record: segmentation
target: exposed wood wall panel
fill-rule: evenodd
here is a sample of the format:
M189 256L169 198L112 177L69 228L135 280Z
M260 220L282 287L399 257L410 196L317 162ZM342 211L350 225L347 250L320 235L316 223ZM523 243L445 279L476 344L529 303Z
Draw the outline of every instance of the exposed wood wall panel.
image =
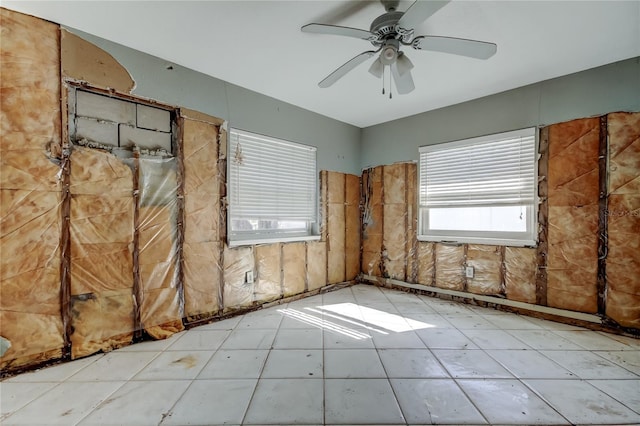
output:
M64 77L71 78L78 81L85 81L103 88L111 88L124 93L129 93L133 90L135 83L126 69L108 53L96 46L65 30L61 30L61 46L60 53L62 61L62 72Z
M360 271L361 226L360 215L360 177L355 175L345 174L345 240L345 252L346 274L345 280L350 281L355 279Z
M502 280L502 261L501 248L497 246L485 245L469 244L467 251L466 265L474 268L474 274L473 278L467 278L467 291L477 294L494 295L499 295L504 294L504 290Z
M435 244L435 286L440 288L463 291L465 286L464 269L465 256L464 251L464 245L457 246L441 244Z
M346 242L345 191L345 174L337 172L327 171L322 171L323 174L326 178L326 196L322 198L327 200L326 210L327 214L327 252L328 284L344 282L346 278L346 261L345 256Z
M304 242L283 244L282 249L282 259L283 279L282 285L284 297L286 297L305 292L307 274L306 267L306 246Z
M608 252L606 260L606 274L608 287L606 299L606 314L625 327L640 329L640 113L615 113L608 116L609 151L609 167L608 234Z
M505 252L504 264L505 270L505 291L508 299L518 301L529 303L536 303L536 285L537 263L537 254L536 249L530 248L510 247L506 247Z
M363 203L362 262L361 267L362 273L375 276L381 276L381 260L383 225L383 210L382 201L383 197L382 180L382 167L376 167L364 171L362 179L363 197Z
M282 295L282 248L280 243L275 244L261 245L255 247L256 272L255 299L261 301L268 301L276 299Z
M584 312L597 312L598 216L598 201L599 175L598 171L599 133L599 118L590 118L549 126L549 149L548 204L549 208L548 225L547 304L554 307Z
M384 248L382 254L382 272L387 277L400 280L406 280L406 267L407 255L406 251L407 241L407 202L406 197L407 163L399 163L383 167L383 192L384 196L383 205L383 244Z
M327 283L326 242L319 241L317 242L307 242L307 275L308 291L316 290L326 285Z
M0 9L2 36L0 48L0 254L0 335L12 344L0 360L0 369L12 368L62 356L64 341L59 301L60 295L60 189L57 178L59 167L47 158L48 152L59 151L61 129L58 27L51 23L4 9Z
M246 283L246 271L254 271L254 247L247 247L229 248L225 246L223 255L224 259L223 298L224 311L227 312L251 306L254 300L254 284Z

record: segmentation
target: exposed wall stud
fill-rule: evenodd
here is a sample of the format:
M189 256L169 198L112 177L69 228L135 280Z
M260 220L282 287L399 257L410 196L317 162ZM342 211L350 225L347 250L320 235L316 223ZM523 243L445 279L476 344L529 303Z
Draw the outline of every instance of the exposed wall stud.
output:
M540 130L539 145L538 151L540 155L538 162L538 174L539 178L538 185L538 195L539 199L538 214L538 234L537 257L538 271L536 279L536 304L546 306L547 304L547 273L546 269L547 265L548 241L548 183L549 161L549 128L545 127Z
M606 260L608 249L608 237L607 233L608 223L608 179L607 175L608 163L608 123L607 116L605 115L600 118L599 151L599 193L598 244L598 261L597 284L597 301L598 313L604 315L606 311L606 287L607 283L606 274Z

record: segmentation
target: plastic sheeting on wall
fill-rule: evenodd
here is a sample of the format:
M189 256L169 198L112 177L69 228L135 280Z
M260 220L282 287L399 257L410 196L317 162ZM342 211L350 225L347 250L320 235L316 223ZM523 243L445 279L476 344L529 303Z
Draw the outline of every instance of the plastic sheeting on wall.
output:
M183 177L184 199L184 227L183 260L185 317L190 321L213 316L220 310L221 286L222 269L220 263L222 247L220 240L220 178L218 164L219 158L219 131L216 120L187 110L187 114L195 116L199 120L184 119L182 148L184 172Z
M290 243L282 245L283 278L282 287L285 297L303 293L306 289L307 272L306 257L306 248L305 243Z
M2 44L0 52L0 86L2 94L0 113L0 260L0 336L9 347L0 357L0 369L5 370L61 357L64 344L63 327L60 312L60 189L57 177L60 168L46 156L59 151L60 137L60 96L58 27L48 22L0 8L0 17L2 29Z
M248 283L246 280L246 274L249 270L254 273L254 247L244 247L230 248L225 246L223 255L224 259L224 270L223 303L225 312L233 311L252 306L254 299L254 283Z
M609 195L607 211L608 229L608 251L606 261L606 269L608 288L606 298L606 314L622 326L640 329L640 152L640 113L616 113L608 115L609 155Z
M435 243L421 241L418 243L417 252L417 282L429 286L433 286L435 277L434 260Z
M255 292L256 299L262 301L270 301L281 297L282 293L282 248L280 243L265 245L259 245L255 247L256 271L255 277L256 281Z
M73 358L81 357L98 351L120 346L131 342L135 328L133 260L134 218L133 177L132 170L124 163L108 152L86 148L76 147L70 155L71 179L70 235L71 243L71 324L73 331L70 337ZM113 175L123 179L111 179Z
M177 273L177 230L177 189L176 158L140 158L138 162L140 199L139 203L138 224L139 237L138 244L138 266L142 301L140 301L140 319L143 327L148 334L157 339L165 338L183 329L182 318L183 306L181 298Z
M308 291L316 290L327 285L327 273L326 250L326 243L321 241L311 241L306 243L307 249L307 287Z
M464 246L447 245L441 244L436 244L435 249L435 286L441 288L462 291L465 285L464 270L465 255L464 254Z
M474 268L474 276L471 278L467 278L467 291L477 294L494 295L500 295L504 294L504 288L502 280L502 256L501 247L486 245L469 244L467 249L466 266L470 266Z
M536 249L531 248L511 247L506 247L504 259L505 277L505 291L508 299L518 301L529 303L536 303L536 285L537 263L537 254Z
M547 300L549 306L583 312L597 312L598 221L599 155L599 118L575 120L549 126L548 227L547 289Z

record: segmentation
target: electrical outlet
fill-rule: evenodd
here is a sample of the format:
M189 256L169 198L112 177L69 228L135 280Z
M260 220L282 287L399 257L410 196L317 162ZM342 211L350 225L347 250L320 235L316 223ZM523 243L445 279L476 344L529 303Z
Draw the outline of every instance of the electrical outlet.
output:
M472 266L468 266L465 268L465 272L466 278L473 278L474 276L474 267Z
M251 284L254 282L254 278L253 271L247 271L246 274L246 283Z

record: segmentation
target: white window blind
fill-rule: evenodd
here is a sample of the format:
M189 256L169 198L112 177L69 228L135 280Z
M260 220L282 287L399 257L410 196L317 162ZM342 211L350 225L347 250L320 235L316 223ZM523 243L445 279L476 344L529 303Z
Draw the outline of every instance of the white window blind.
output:
M260 232L276 233L280 231L291 233L296 226L300 232L300 223L305 226L304 232L309 233L311 225L317 221L317 193L316 148L231 128L228 159L229 165L229 206L231 233L237 231L245 233Z
M430 241L446 241L462 243L513 245L534 245L536 240L537 169L536 164L536 128L530 128L516 131L424 147L420 148L419 196L420 218L420 228L419 239Z
M533 204L535 198L537 182L535 164L535 129L531 128L518 131L438 145L420 147L420 207L454 207Z

